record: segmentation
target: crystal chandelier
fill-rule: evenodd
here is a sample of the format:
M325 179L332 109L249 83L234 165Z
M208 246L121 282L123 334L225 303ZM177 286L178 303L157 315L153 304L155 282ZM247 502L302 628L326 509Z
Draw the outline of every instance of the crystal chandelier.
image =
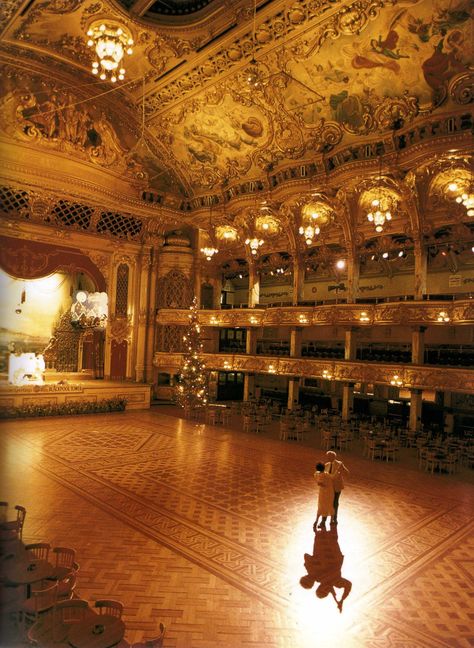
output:
M320 229L317 225L315 226L309 225L305 227L300 226L299 233L304 236L307 245L312 245L314 238L320 233Z
M245 240L245 244L249 246L252 255L256 255L260 247L264 244L264 240L263 239L259 239L256 237L252 237L254 238L248 238Z
M386 204L383 198L379 198L372 200L371 205L375 209L367 214L368 221L374 223L376 232L382 232L386 221L390 221L392 218L391 212L388 204Z
M204 247L200 249L201 253L205 256L207 261L211 261L211 260L214 255L218 253L218 249L213 247Z
M461 204L466 208L468 217L474 217L474 194L471 187L467 188L463 190L458 186L457 182L451 182L448 187L451 192L456 193L460 191L462 192L455 199L458 204Z
M100 80L105 80L109 77L112 83L124 79L125 71L122 62L125 54L130 55L133 53L132 46L134 42L129 32L117 24L98 22L92 24L87 32L88 40L87 45L95 50L97 58L92 64L92 73L99 76Z
M375 227L375 231L379 233L383 231L384 226L386 222L392 220L392 215L390 209L392 204L392 200L390 196L384 192L381 185L382 181L382 156L380 156L379 177L379 186L377 190L377 197L371 201L371 210L367 215L368 221L374 223Z

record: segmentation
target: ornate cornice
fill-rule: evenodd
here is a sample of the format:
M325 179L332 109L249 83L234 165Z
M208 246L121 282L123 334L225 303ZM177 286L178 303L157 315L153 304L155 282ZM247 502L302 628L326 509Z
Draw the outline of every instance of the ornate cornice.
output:
M389 385L395 373L402 381L402 387L409 389L426 389L438 391L446 391L474 393L474 372L461 369L429 366L368 363L339 360L323 360L296 358L280 358L260 356L221 354L203 354L207 369L211 370L232 371L313 378L323 378L323 371L328 371L334 380L348 382L363 382ZM155 367L181 367L182 355L156 352L153 363Z
M293 306L262 309L244 309L199 311L199 322L202 326L221 327L266 327L285 326L308 327L322 325L329 325L371 327L375 325L415 325L446 326L446 321L439 322L440 313L444 312L449 319L449 325L457 325L474 324L474 300L465 299L454 302L430 301L391 302L378 304L344 304L322 305L313 307L303 306ZM187 325L189 312L185 310L159 309L156 318L157 325Z

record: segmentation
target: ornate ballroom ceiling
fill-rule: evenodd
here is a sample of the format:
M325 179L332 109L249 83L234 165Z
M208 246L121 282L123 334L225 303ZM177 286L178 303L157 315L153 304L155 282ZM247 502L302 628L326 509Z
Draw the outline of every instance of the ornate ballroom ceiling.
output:
M401 181L415 186L421 176L433 173L420 144L416 174L400 155L427 120L437 118L442 130L451 114L458 120L457 135L472 100L472 4L467 0L145 0L25 0L4 1L0 18L0 57L4 71L0 108L3 135L59 151L123 176L154 201L186 213L196 213L195 223L203 227L211 205L231 202L236 197L260 195L283 204L282 188L294 186L296 195L317 188L320 200L337 214L342 202L346 211L350 196L339 193L349 187L348 176L338 175L337 164L352 160L351 177L359 191L364 185L362 167L374 176L387 174L387 189L399 203L399 232L416 230ZM133 54L126 58L126 78L114 86L91 75L92 56L85 33L96 20L112 20L128 28L134 40ZM331 218L336 241L342 240L360 216ZM466 136L452 150L468 174ZM279 220L279 233L288 226L291 204ZM367 234L374 231L363 218ZM365 212L364 200L358 196L358 203Z

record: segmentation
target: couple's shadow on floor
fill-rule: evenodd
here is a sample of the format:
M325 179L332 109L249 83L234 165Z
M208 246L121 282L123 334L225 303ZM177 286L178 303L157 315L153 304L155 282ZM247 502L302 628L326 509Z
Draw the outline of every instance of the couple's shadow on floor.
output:
M344 557L339 546L337 526L331 526L330 530L317 530L314 537L313 554L304 553L304 563L307 574L301 577L300 582L301 586L306 589L311 589L318 582L315 593L318 598L325 598L331 594L340 612L342 612L343 603L350 593L352 586L351 581L342 577L341 573Z

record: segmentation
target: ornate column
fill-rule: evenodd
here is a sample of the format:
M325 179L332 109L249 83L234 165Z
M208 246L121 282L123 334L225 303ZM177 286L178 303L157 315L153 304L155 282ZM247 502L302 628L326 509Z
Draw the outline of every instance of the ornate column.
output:
M138 325L135 333L136 337L135 356L135 382L145 382L146 349L149 314L149 310L150 272L152 260L152 248L145 248L142 252L139 260L138 277Z
M353 383L346 382L348 383L343 383L342 404L342 419L346 421L350 419L353 409L353 401L354 397L353 390ZM345 360L356 360L357 336L358 327L352 327L345 330L345 349L344 356Z
M246 354L251 355L256 355L257 339L257 332L258 332L256 328L248 328L246 331Z
M260 294L260 277L256 267L255 259L249 258L248 262L249 268L249 283L248 302L248 306L252 308L256 306L259 302Z
M197 300L197 304L198 308L202 308L201 299L202 270L202 264L203 262L201 258L199 249L194 250L194 266L193 289L194 295Z
M303 296L305 276L305 265L303 261L298 257L294 257L293 268L293 288L292 301L293 305L296 305L303 300Z
M357 297L359 284L360 268L360 261L358 256L355 251L347 256L347 303L355 303Z
M357 337L358 327L350 327L345 330L345 343L344 360L356 360Z
M246 373L244 376L244 386L243 401L247 401L255 397L255 375Z
M412 431L416 431L420 430L421 426L422 399L422 390L418 389L411 389L410 407L409 424L409 429Z
M427 262L428 256L426 247L419 241L415 239L414 253L415 267L414 296L416 300L422 300L424 295L426 294L427 286Z
M287 406L288 410L293 410L299 402L300 378L298 377L291 377L288 382L288 399Z
M301 357L302 335L302 327L293 327L290 332L290 357Z
M416 327L412 329L412 347L411 362L414 364L424 364L424 357L425 335L426 327L420 326L422 327Z
M145 372L145 382L153 382L153 359L155 343L155 316L157 304L156 300L158 269L158 247L151 247L149 286L149 294L148 315L146 337ZM162 245L162 239L159 244Z
M354 396L353 391L353 383L343 383L342 406L342 419L345 421L350 420L353 410L353 400Z

